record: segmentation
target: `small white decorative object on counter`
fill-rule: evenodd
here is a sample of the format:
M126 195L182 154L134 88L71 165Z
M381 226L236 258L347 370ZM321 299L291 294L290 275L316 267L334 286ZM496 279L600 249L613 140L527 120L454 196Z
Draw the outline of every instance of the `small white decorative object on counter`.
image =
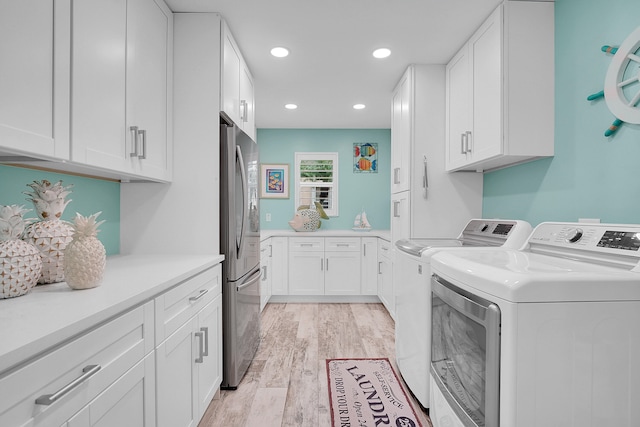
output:
M84 217L77 212L73 225L74 232L72 241L66 247L64 253L64 269L65 279L68 285L74 289L88 289L98 286L102 282L104 271L106 264L106 252L104 246L97 238L98 228L105 220L96 222L96 218L102 213L98 212L88 217Z
M357 215L354 221L354 226L352 229L356 231L368 231L372 229L372 228L367 218L366 212L362 209L361 213L357 214Z
M24 231L27 220L23 219L23 214L29 210L17 205L0 206L0 299L16 297L26 294L36 285L41 273L42 263L39 251L31 244L20 239Z
M40 251L43 263L41 275L38 281L39 284L46 284L64 281L63 259L64 249L71 240L73 229L69 223L60 219L65 208L71 200L64 200L71 193L69 189L73 186L62 187L62 180L54 184L46 180L26 184L32 188L32 192L23 192L32 198L28 199L33 202L37 213L41 221L30 224L25 231L24 240L34 245Z

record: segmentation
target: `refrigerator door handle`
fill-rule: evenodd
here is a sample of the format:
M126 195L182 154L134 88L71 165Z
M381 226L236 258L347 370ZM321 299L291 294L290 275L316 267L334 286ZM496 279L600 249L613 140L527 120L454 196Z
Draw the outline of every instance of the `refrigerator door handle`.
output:
M241 285L236 286L236 289L238 292L247 287L251 286L259 279L261 275L261 271L260 270L256 270L252 275L246 282Z
M240 147L236 145L236 159L237 167L239 167L240 171L242 187L242 204L241 227L240 234L236 238L236 255L238 259L243 252L244 243L245 227L245 221L246 213L245 209L247 204L247 187L245 170L244 165L244 161Z

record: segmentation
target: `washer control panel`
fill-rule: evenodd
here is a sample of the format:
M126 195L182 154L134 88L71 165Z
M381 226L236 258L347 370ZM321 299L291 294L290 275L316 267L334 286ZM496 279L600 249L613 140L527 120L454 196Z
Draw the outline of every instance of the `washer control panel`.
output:
M528 241L529 245L532 249L543 249L549 251L556 249L560 251L564 248L573 252L581 250L613 255L617 254L636 257L640 258L640 225L630 224L598 224L576 223L541 223L535 228Z

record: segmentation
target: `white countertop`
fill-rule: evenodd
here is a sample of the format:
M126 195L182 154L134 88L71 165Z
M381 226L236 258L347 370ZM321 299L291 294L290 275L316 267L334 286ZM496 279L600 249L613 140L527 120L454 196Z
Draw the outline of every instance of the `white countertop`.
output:
M357 231L349 229L341 230L320 230L313 232L298 232L292 229L276 230L265 230L263 229L260 231L261 235L261 241L271 237L307 237L311 236L328 237L380 237L387 240L390 240L390 230L380 230L374 229L367 231Z
M62 342L92 328L118 314L149 300L158 294L178 284L188 278L223 261L223 255L164 255L130 256L117 255L108 258L104 279L101 285L95 288L83 290L73 290L64 282L37 286L28 294L16 298L0 299L0 374Z

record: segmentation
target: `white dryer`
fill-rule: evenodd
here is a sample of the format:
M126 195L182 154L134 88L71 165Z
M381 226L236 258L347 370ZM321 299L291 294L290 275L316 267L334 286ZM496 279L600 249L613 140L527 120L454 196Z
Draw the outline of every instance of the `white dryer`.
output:
M396 241L397 253L394 265L394 273L396 356L397 365L406 384L423 407L428 408L429 404L430 329L431 325L431 294L430 279L431 275L430 262L432 256L442 250L457 250L470 247L498 247L519 248L524 244L532 229L527 222L515 220L501 220L471 219L456 238L421 238Z
M434 427L537 427L560 426L564 427L603 426L630 427L639 425L638 407L640 400L640 225L585 224L581 223L543 223L537 226L521 250L462 249L455 252L440 252L432 258L432 345L430 414Z

